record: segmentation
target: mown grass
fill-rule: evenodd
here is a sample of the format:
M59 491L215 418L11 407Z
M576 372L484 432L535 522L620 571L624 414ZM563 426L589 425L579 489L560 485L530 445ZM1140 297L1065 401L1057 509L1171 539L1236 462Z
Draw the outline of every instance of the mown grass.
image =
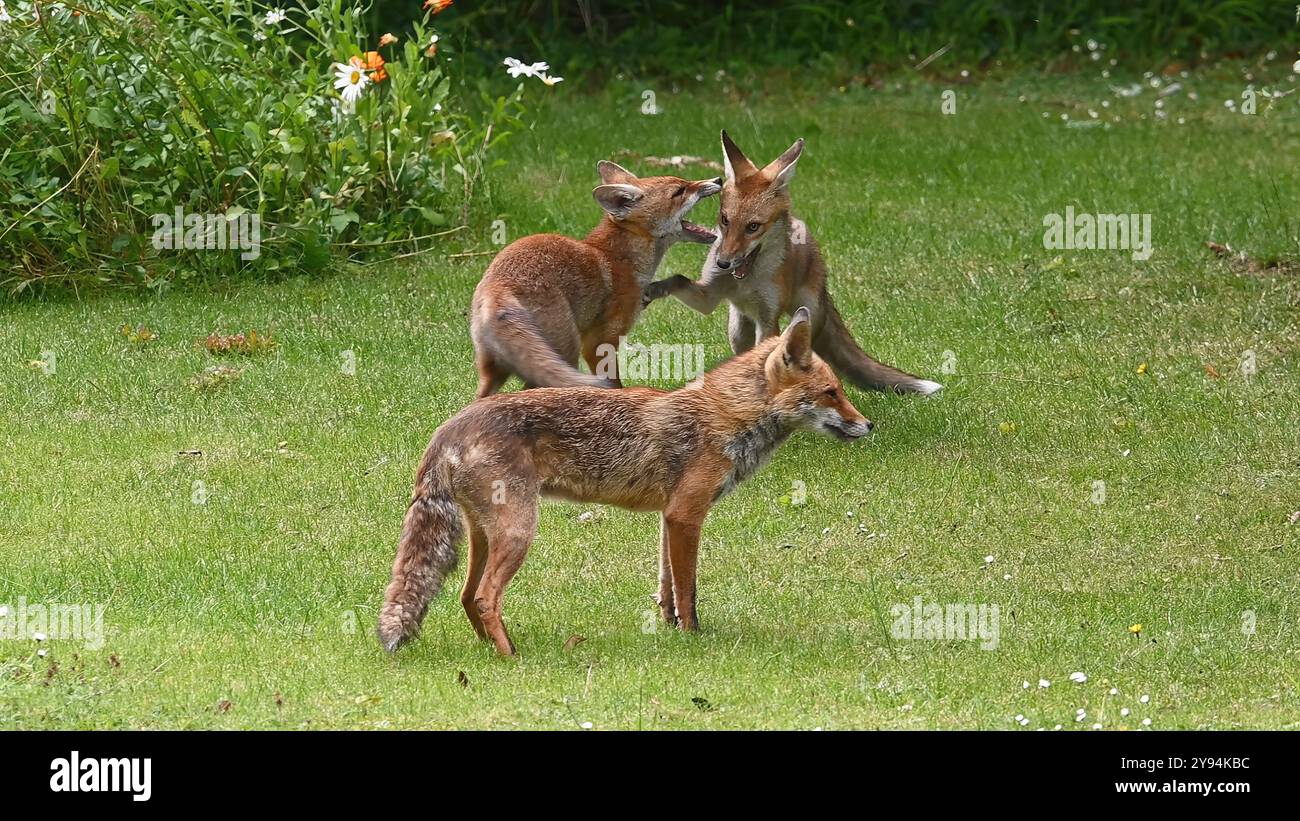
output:
M474 387L465 310L487 257L426 256L328 278L5 306L0 339L0 602L97 602L107 606L103 648L72 641L0 641L0 727L260 727L929 728L1026 728L1166 728L1297 727L1297 623L1300 486L1300 293L1294 268L1247 274L1207 253L1204 240L1226 242L1262 258L1295 258L1299 135L1295 97L1248 117L1221 105L1242 92L1239 66L1191 76L1155 120L1152 89L1131 100L1112 96L1100 79L1020 77L957 87L958 114L943 117L935 85L839 90L829 84L750 95L714 82L659 96L660 116L639 116L639 88L555 101L495 179L495 213L513 237L542 229L581 234L595 221L593 162L625 148L649 155L716 154L716 130L726 125L752 156L770 159L799 135L809 139L793 198L830 261L832 289L858 339L878 357L947 383L932 400L851 393L878 428L870 442L848 445L799 433L758 476L714 510L702 535L700 635L646 629L657 549L656 517L562 503L544 505L538 540L506 599L506 618L523 657L505 661L474 640L451 585L430 610L423 639L387 659L372 634L415 464L433 429L471 399ZM1144 263L1123 252L1044 250L1042 217L1070 204L1080 211L1153 214L1155 255ZM890 607L919 595L928 603L998 604L999 645L892 639ZM652 306L634 334L639 342L704 343L710 363L727 355L724 315L702 317L671 301ZM260 357L214 357L196 343L212 331L268 330L279 346ZM197 393L186 380L217 363L244 369L231 385ZM696 274L703 250L685 245L671 251L664 273ZM1087 108L1123 117L1110 128L1067 128L1059 114L1088 120ZM123 322L148 325L159 339L134 344L117 332ZM491 250L489 219L457 250ZM795 480L807 485L806 505L787 503ZM53 350L53 375L26 365ZM192 503L193 482L206 484L206 505ZM356 354L356 375L341 372L346 350ZM1239 369L1247 350L1256 356L1253 377ZM1094 481L1105 482L1105 503L1093 503ZM949 351L957 372L939 373Z

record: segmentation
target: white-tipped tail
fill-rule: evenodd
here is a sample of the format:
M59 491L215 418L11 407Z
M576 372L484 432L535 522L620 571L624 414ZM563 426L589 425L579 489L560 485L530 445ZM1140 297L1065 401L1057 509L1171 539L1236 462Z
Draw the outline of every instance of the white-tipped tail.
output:
M943 388L942 384L929 380L919 379L913 385L913 390L920 395L926 396L935 393Z

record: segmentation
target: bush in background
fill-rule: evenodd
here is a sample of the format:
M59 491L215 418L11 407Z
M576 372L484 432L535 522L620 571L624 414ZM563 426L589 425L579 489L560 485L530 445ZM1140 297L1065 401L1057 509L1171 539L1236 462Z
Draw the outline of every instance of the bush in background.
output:
M1081 37L1105 41L1113 51L1132 57L1195 62L1198 58L1273 48L1285 52L1294 31L1295 3L1272 0L1053 0L820 0L812 3L775 0L589 0L562 3L541 0L506 0L464 5L447 22L447 33L489 55L499 52L534 52L545 42L548 56L566 73L594 75L593 68L644 75L686 76L721 69L743 76L758 68L822 68L852 71L909 67L946 46L949 61L979 62L991 59L1040 63L1070 53Z
M17 293L39 285L164 284L176 278L231 275L242 271L319 270L338 257L409 250L461 221L494 147L520 122L524 85L497 97L470 83L451 84L444 45L432 29L432 14L413 2L394 33L369 28L364 10L341 0L277 7L239 0L220 2L89 0L75 3L8 2L0 10L0 286ZM262 252L251 261L236 253L158 250L156 215L171 215L179 208L185 213L260 218ZM353 81L359 86L354 103L343 99ZM492 78L503 88L509 79L503 70Z

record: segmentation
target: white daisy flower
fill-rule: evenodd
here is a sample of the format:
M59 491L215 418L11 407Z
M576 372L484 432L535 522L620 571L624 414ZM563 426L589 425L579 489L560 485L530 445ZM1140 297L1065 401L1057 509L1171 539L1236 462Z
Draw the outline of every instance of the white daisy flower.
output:
M334 87L339 90L344 101L348 106L352 106L359 99L370 80L364 71L356 66L339 63L334 63L333 68L336 73Z
M1071 681L1081 684L1086 682L1088 679L1087 675L1082 672L1072 672L1069 677Z
M7 23L12 22L12 18L8 12L5 3L1 0L0 1L0 22ZM1300 63L1297 63L1297 71L1300 71Z
M1149 703L1150 699L1149 695L1144 694L1140 697L1139 701L1144 704Z
M264 24L268 26L277 25L283 22L287 19L287 14L284 10L276 8L267 12L264 19Z
M534 77L545 80L545 73L551 68L547 62L535 62L531 64L525 64L516 58L508 57L503 62L512 78L516 78L520 76ZM555 82L560 82L564 78L557 78Z
M1044 679L1040 679L1038 683L1039 688L1046 688L1050 687L1051 681Z
M256 41L264 41L267 39L265 33L258 31L253 33L253 39Z
M540 74L539 77L546 86L553 86L558 83L564 81L563 77L552 76L544 74Z
M33 632L32 637L35 641L40 642L45 641L47 637L45 633L37 631L39 632Z

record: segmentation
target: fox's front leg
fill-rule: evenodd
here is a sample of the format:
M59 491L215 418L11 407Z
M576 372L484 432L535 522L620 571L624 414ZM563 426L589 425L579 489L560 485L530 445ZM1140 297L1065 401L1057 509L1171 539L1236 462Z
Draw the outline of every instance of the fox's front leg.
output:
M672 579L673 597L679 630L687 631L699 630L696 608L696 574L699 539L702 524L707 511L707 506L701 507L696 499L687 498L680 501L674 500L664 512L663 519L664 528L667 534L669 561Z
M669 551L668 524L665 516L661 516L660 548L659 565L659 588L654 598L661 610L661 614L665 622L671 626L676 626L678 622L672 583L671 562Z
M721 288L710 282L692 280L680 274L652 282L643 291L643 306L655 300L671 294L693 309L705 315L713 312L724 297Z

